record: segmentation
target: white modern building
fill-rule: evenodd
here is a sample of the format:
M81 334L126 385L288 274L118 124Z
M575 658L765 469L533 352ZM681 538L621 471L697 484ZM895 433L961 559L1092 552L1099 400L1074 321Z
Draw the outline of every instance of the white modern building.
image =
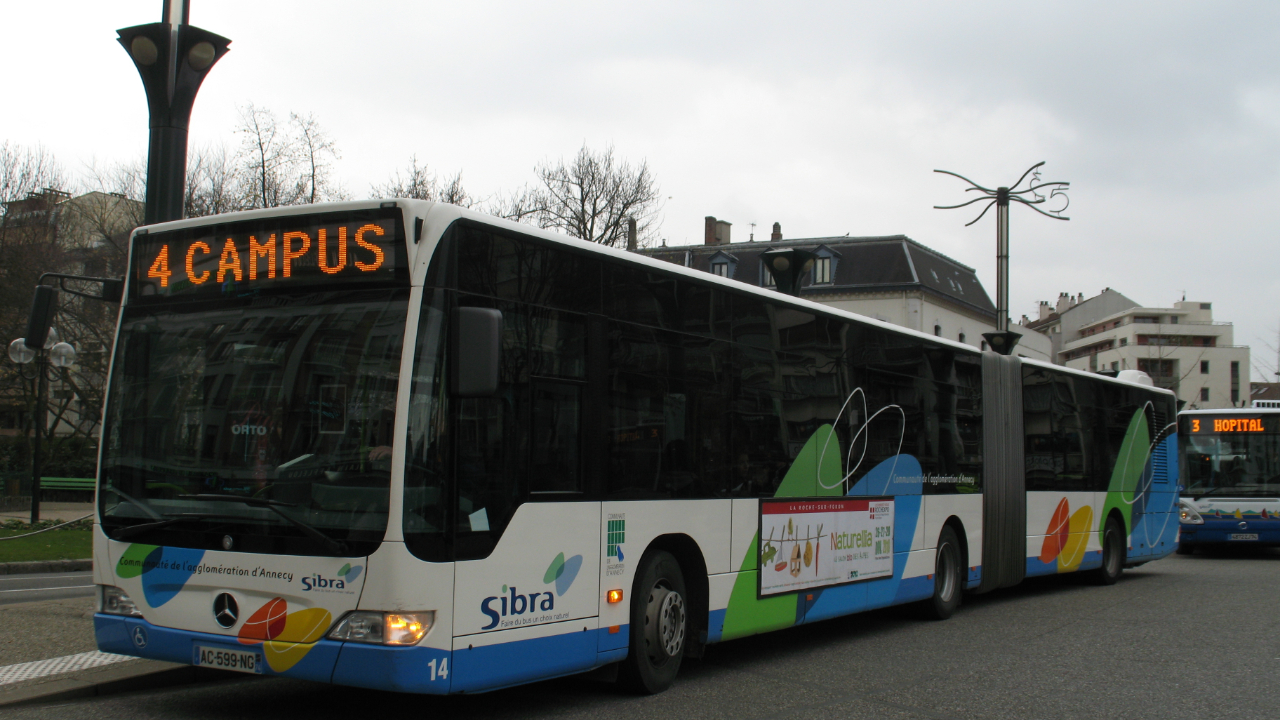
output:
M1063 334L1057 361L1069 367L1097 372L1113 372L1130 369L1146 372L1157 386L1172 389L1187 409L1211 409L1249 406L1250 396L1250 348L1234 344L1232 323L1213 321L1211 302L1182 301L1169 308L1131 307L1081 324L1077 332Z

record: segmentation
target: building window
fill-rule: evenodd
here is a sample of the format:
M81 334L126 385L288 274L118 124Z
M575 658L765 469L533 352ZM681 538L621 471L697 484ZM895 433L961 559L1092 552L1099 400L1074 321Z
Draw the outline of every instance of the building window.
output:
M1119 362L1117 361L1112 361L1111 364L1111 370L1117 372L1119 371Z
M1128 338L1124 337L1121 337L1119 341L1120 346L1126 346L1128 343Z
M812 284L827 284L831 283L831 258L827 257L818 257L814 263Z
M1200 309L1203 310L1211 310L1211 303L1200 303Z
M777 285L772 273L768 269L766 265L762 262L761 264L762 278L762 286L771 288Z
M981 346L980 349L984 351L987 350L987 343L985 340L981 342Z
M1200 401L1205 402L1209 402L1209 388L1203 386L1200 390Z
M1239 403L1240 391L1240 363L1237 361L1232 361L1230 365L1231 385L1231 401L1233 406Z
M1209 374L1210 370L1209 369L1209 361L1200 361L1200 374Z
M711 270L713 274L722 277L728 277L728 263L723 262L712 263Z
M964 343L966 337L965 333L962 332L958 334L958 340L960 343Z
M1178 316L1170 316L1170 324L1178 324L1179 320Z
M940 337L942 333L941 334L942 329L940 325L936 324L935 323L934 330L934 335Z
M1159 317L1145 316L1135 316L1132 322L1139 324L1159 324Z

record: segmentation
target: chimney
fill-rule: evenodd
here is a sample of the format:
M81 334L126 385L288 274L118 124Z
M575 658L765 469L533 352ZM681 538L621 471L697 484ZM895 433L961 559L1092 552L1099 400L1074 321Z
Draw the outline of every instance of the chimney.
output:
M770 242L776 242L782 240L781 226L779 222L775 222L773 225Z
M1044 320L1053 312L1048 301L1039 301L1039 320Z
M1070 296L1066 293L1060 293L1055 307L1055 311L1060 314L1066 311L1070 306Z
M715 236L716 244L730 244L730 235L731 223L721 220L716 220Z
M705 216L705 222L704 245L716 245L716 218L713 216Z
M637 250L637 223L634 217L629 217L627 220L627 250L634 252Z

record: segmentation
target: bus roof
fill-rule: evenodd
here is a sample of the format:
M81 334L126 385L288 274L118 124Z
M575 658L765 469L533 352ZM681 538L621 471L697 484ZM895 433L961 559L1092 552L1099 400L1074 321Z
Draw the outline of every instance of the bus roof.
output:
M133 234L165 231L268 217L277 217L378 208L393 203L405 210L406 215L424 219L423 236L409 240L410 264L423 270L443 233L454 220L463 219L536 237L580 250L614 258L705 284L717 285L737 293L755 295L774 303L780 303L826 316L848 320L917 338L975 355L987 352L969 345L808 300L623 250L589 242L558 233L445 203L404 198L385 198L367 200L312 204L252 210L166 222L138 228ZM1172 391L1024 357L1020 361L1034 366L1130 387L1141 387L1171 395ZM415 285L421 283L422 273L414 272Z

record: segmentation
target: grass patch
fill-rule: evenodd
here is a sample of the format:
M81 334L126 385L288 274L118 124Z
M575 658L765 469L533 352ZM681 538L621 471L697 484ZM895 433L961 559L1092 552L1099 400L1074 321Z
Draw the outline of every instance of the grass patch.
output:
M15 520L0 525L0 563L70 559L89 559L92 555L92 527L88 519L71 525L22 538L10 540L3 539L28 533L58 524L53 521L43 521L33 526Z

